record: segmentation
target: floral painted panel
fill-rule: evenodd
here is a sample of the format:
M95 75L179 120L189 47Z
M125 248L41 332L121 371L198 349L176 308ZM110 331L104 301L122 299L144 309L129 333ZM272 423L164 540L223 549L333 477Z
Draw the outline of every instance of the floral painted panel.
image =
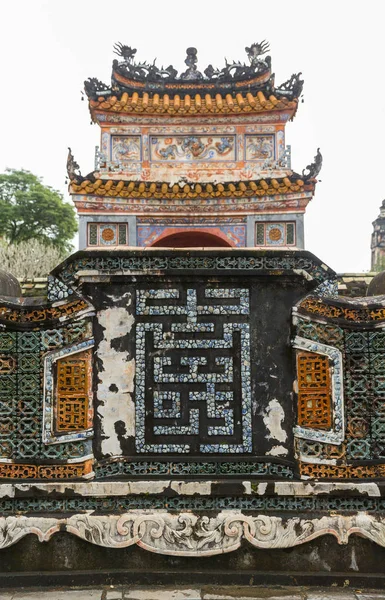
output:
M141 151L140 136L135 136L113 135L111 138L111 160L118 163L120 162L141 161Z
M185 136L151 136L150 141L150 152L151 160L156 161L225 161L234 161L236 156L236 151L235 136L212 136L189 135Z
M275 158L275 152L274 135L246 135L246 160L252 161L256 160L261 161L270 160Z

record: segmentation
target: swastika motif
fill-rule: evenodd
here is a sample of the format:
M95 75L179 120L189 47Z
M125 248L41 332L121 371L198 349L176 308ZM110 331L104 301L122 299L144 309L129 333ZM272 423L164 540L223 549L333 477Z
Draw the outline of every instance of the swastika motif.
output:
M137 291L136 307L136 448L138 453L252 453L250 351L250 323L249 290L245 288L221 288L181 289L141 289Z

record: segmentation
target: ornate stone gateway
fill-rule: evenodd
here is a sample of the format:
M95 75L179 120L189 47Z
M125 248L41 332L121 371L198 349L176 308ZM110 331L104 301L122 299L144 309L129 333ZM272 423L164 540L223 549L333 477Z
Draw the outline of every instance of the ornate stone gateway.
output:
M59 265L48 278L48 299L0 297L0 548L32 543L30 533L53 545L66 533L107 549L131 547L133 558L136 546L167 557L156 568L169 572L184 557L224 555L238 549L242 568L246 572L259 550L288 549L330 534L342 545L359 536L385 547L385 298L379 297L351 300L338 298L335 273L303 248L302 223L305 207L313 195L322 160L320 155L299 175L292 171L284 144L284 124L295 115L303 84L298 75L276 88L264 42L247 48L250 66L233 63L220 71L209 66L203 74L198 71L196 49L187 49L187 71L178 78L175 69L133 62L134 49L118 44L111 88L93 79L85 83L92 117L101 127L101 147L94 172L83 177L70 153L68 164L69 186L81 219L81 250ZM78 559L86 570L96 558L84 546ZM211 248L180 248L190 241L214 240ZM140 569L153 570L153 565L141 556Z
M385 546L382 486L378 481L385 473L382 446L381 386L385 343L385 302L379 298L354 303L333 297L335 274L308 252L244 250L167 251L157 250L79 251L54 271L49 281L49 298L47 304L1 298L1 463L1 544L4 548L32 532L45 542L56 532L65 531L105 547L125 547L135 544L154 552L185 556L213 555L238 549L243 539L256 548L290 548L329 533L343 544L355 533Z

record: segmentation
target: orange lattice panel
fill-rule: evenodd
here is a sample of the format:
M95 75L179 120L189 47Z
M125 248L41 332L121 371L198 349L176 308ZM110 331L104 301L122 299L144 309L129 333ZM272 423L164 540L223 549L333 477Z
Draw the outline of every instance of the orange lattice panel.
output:
M371 465L360 465L362 466L344 465L339 466L299 462L299 467L300 475L307 478L326 479L330 479L335 478L344 479L359 478L357 479L372 478L383 478L385 474L385 464Z
M40 465L13 463L0 463L0 479L4 478L9 479L67 479L85 477L90 477L92 474L93 460L87 460L80 463L72 464L62 464Z
M318 429L330 429L332 425L332 418L331 399L332 401L330 370L328 357L309 352L298 352L297 357L298 391L298 425Z
M69 431L68 432L86 429L90 426L89 419L89 403L91 380L90 374L91 364L91 354L89 350L62 358L57 361L56 407L56 430L59 432Z

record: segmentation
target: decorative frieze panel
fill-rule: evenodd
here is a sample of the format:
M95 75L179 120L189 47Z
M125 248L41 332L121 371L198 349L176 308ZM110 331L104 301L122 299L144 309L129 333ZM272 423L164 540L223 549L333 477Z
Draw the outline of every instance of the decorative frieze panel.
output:
M259 549L278 548L290 548L310 541L325 535L333 535L339 544L347 544L351 535L359 535L381 546L385 546L385 519L381 516L374 516L363 513L351 516L333 515L326 515L316 518L307 516L285 517L262 514L247 514L234 510L224 510L214 515L204 516L190 512L172 514L165 511L133 511L118 515L76 514L63 518L31 516L9 516L0 519L0 548L6 548L29 534L37 535L40 542L47 541L57 532L67 532L96 545L111 548L123 548L137 544L143 549L160 554L169 554L173 556L195 556L200 557L217 555L237 550L243 542Z
M275 147L275 135L245 135L245 159L251 161L270 161L274 160L276 156Z
M222 136L192 135L182 136L171 135L169 136L150 136L150 160L155 161L236 161L236 137L233 135Z
M112 135L110 139L111 147L111 161L118 163L141 161L141 136L123 135Z

